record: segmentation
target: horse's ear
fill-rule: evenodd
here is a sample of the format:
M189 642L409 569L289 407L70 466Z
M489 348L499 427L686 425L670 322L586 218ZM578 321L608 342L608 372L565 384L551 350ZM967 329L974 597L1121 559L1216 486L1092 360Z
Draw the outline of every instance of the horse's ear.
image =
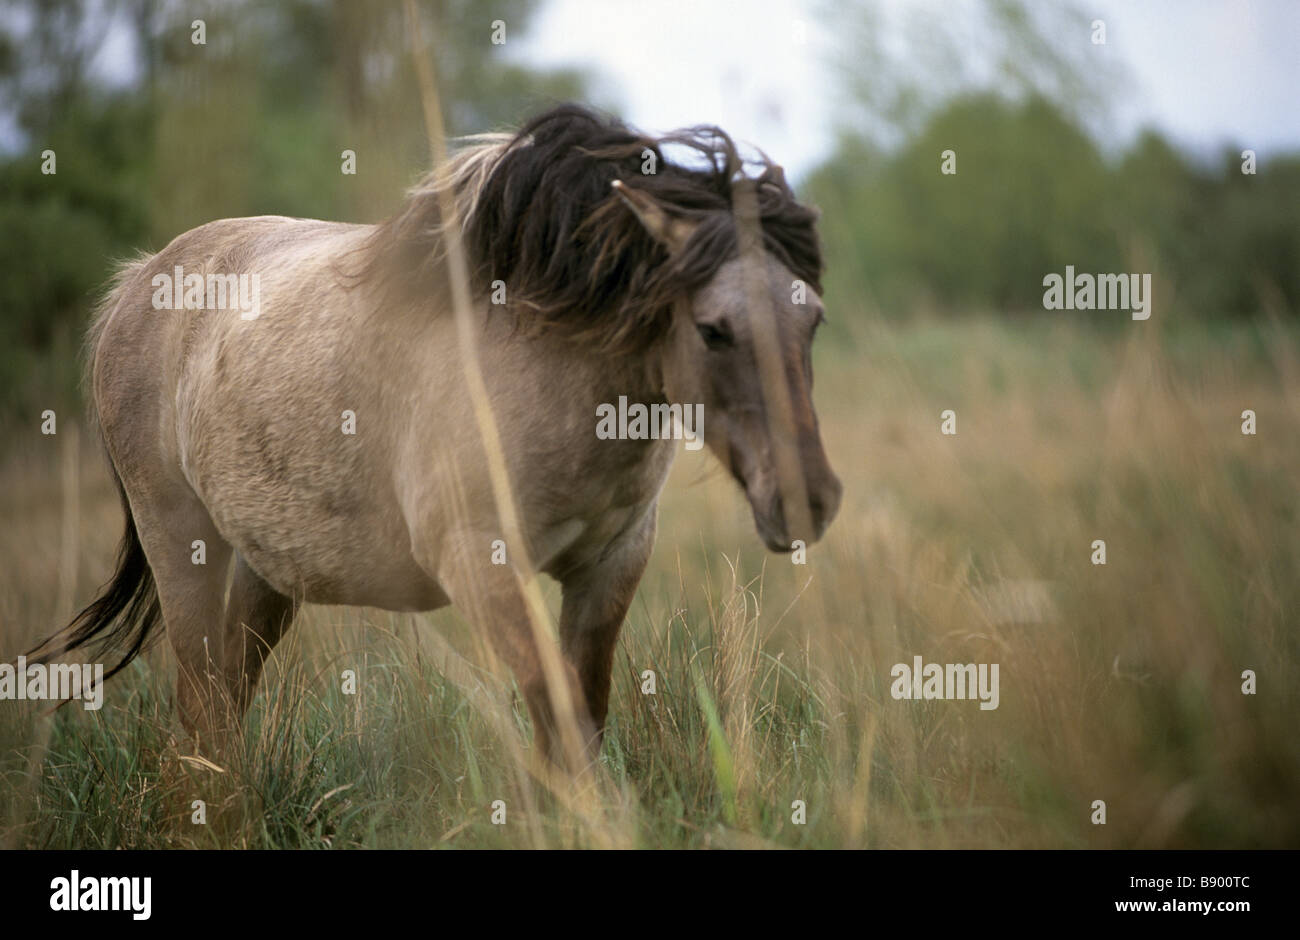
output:
M620 180L614 180L611 185L624 204L629 207L647 231L672 254L679 252L685 245L694 229L694 225L682 219L673 217L651 196L643 190L629 187Z

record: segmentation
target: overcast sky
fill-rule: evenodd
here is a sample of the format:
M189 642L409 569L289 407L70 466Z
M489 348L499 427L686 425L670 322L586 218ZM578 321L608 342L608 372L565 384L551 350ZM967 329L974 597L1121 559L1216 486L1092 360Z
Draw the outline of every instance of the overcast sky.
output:
M757 143L797 177L828 153L836 121L834 50L837 38L829 5L795 0L603 0L551 0L512 53L535 64L584 65L605 79L603 89L630 122L656 132L694 123L717 123L737 137ZM1133 84L1119 89L1113 122L1099 130L1114 145L1129 141L1143 124L1152 123L1193 153L1204 154L1231 140L1258 151L1262 159L1279 150L1300 150L1300 0L1081 0L1084 16L1105 20L1107 48L1097 52L1122 63ZM962 17L978 10L978 0L877 0L887 23L903 17Z

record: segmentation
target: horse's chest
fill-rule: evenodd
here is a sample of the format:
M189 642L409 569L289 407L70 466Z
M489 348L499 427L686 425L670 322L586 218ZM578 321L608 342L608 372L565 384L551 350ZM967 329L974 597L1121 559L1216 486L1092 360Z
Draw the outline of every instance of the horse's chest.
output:
M655 502L665 482L674 454L670 442L652 442L650 447L626 441L602 442L594 448L584 448L577 460L562 461L542 471L550 483L537 491L541 497L533 515L540 523L534 535L544 556L579 547L602 548L615 541L625 532L636 525Z

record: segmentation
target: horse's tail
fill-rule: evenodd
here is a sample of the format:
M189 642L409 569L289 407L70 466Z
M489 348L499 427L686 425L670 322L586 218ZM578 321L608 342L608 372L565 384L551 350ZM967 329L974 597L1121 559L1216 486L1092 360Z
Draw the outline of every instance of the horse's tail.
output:
M112 579L101 588L97 597L62 630L46 639L27 655L36 657L31 661L42 663L94 641L99 643L98 654L121 653L119 661L105 673L105 679L113 676L127 665L143 650L161 618L161 608L152 571L143 550L127 498L115 472L114 477L125 514L125 529L119 548L115 571Z
M105 678L113 676L127 665L143 650L162 617L155 581L139 538L130 505L116 468L111 468L125 516L125 529L119 548L114 576L101 589L95 600L77 614L67 626L43 641L27 654L36 663L43 663L95 640L99 645L97 654L122 653L119 661L105 673ZM92 424L98 424L91 381L95 347L105 322L126 291L127 281L143 269L148 256L142 255L121 265L113 282L113 287L100 305L90 329L86 346L86 388Z

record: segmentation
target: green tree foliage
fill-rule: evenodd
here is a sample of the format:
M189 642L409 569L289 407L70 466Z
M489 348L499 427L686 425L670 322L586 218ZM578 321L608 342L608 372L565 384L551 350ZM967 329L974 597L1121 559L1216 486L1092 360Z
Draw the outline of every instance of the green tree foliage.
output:
M239 0L217 3L181 3L141 0L13 0L0 20L0 125L12 127L0 165L0 413L76 405L77 346L91 308L116 261L142 249L157 250L182 231L216 218L268 213L374 222L392 210L405 187L429 167L429 155L403 4L326 0ZM419 0L418 9L434 61L450 134L467 133L511 125L549 101L584 97L588 78L579 72L530 70L511 59L511 44L526 36L537 0L503 0L488 7L472 0ZM93 66L108 34L129 43L136 69L120 87L108 87ZM41 173L41 153L55 151L57 174ZM343 150L356 153L356 175L341 173ZM205 44L193 43L193 20L204 20ZM506 44L492 43L493 23L504 21Z
M1162 287L1178 292L1180 315L1246 316L1269 304L1294 311L1300 304L1300 158L1282 157L1261 161L1256 175L1242 174L1239 150L1228 153L1217 167L1197 167L1151 131L1118 158L1106 158L1087 134L1059 107L1037 96L1018 103L990 94L959 98L932 116L904 146L887 152L858 137L845 137L832 158L807 182L807 195L824 209L823 230L828 248L830 294L872 298L886 314L908 315L922 302L951 310L978 308L999 312L1042 309L1043 277L1068 265L1089 273L1152 272ZM955 153L956 174L941 173L943 151Z

